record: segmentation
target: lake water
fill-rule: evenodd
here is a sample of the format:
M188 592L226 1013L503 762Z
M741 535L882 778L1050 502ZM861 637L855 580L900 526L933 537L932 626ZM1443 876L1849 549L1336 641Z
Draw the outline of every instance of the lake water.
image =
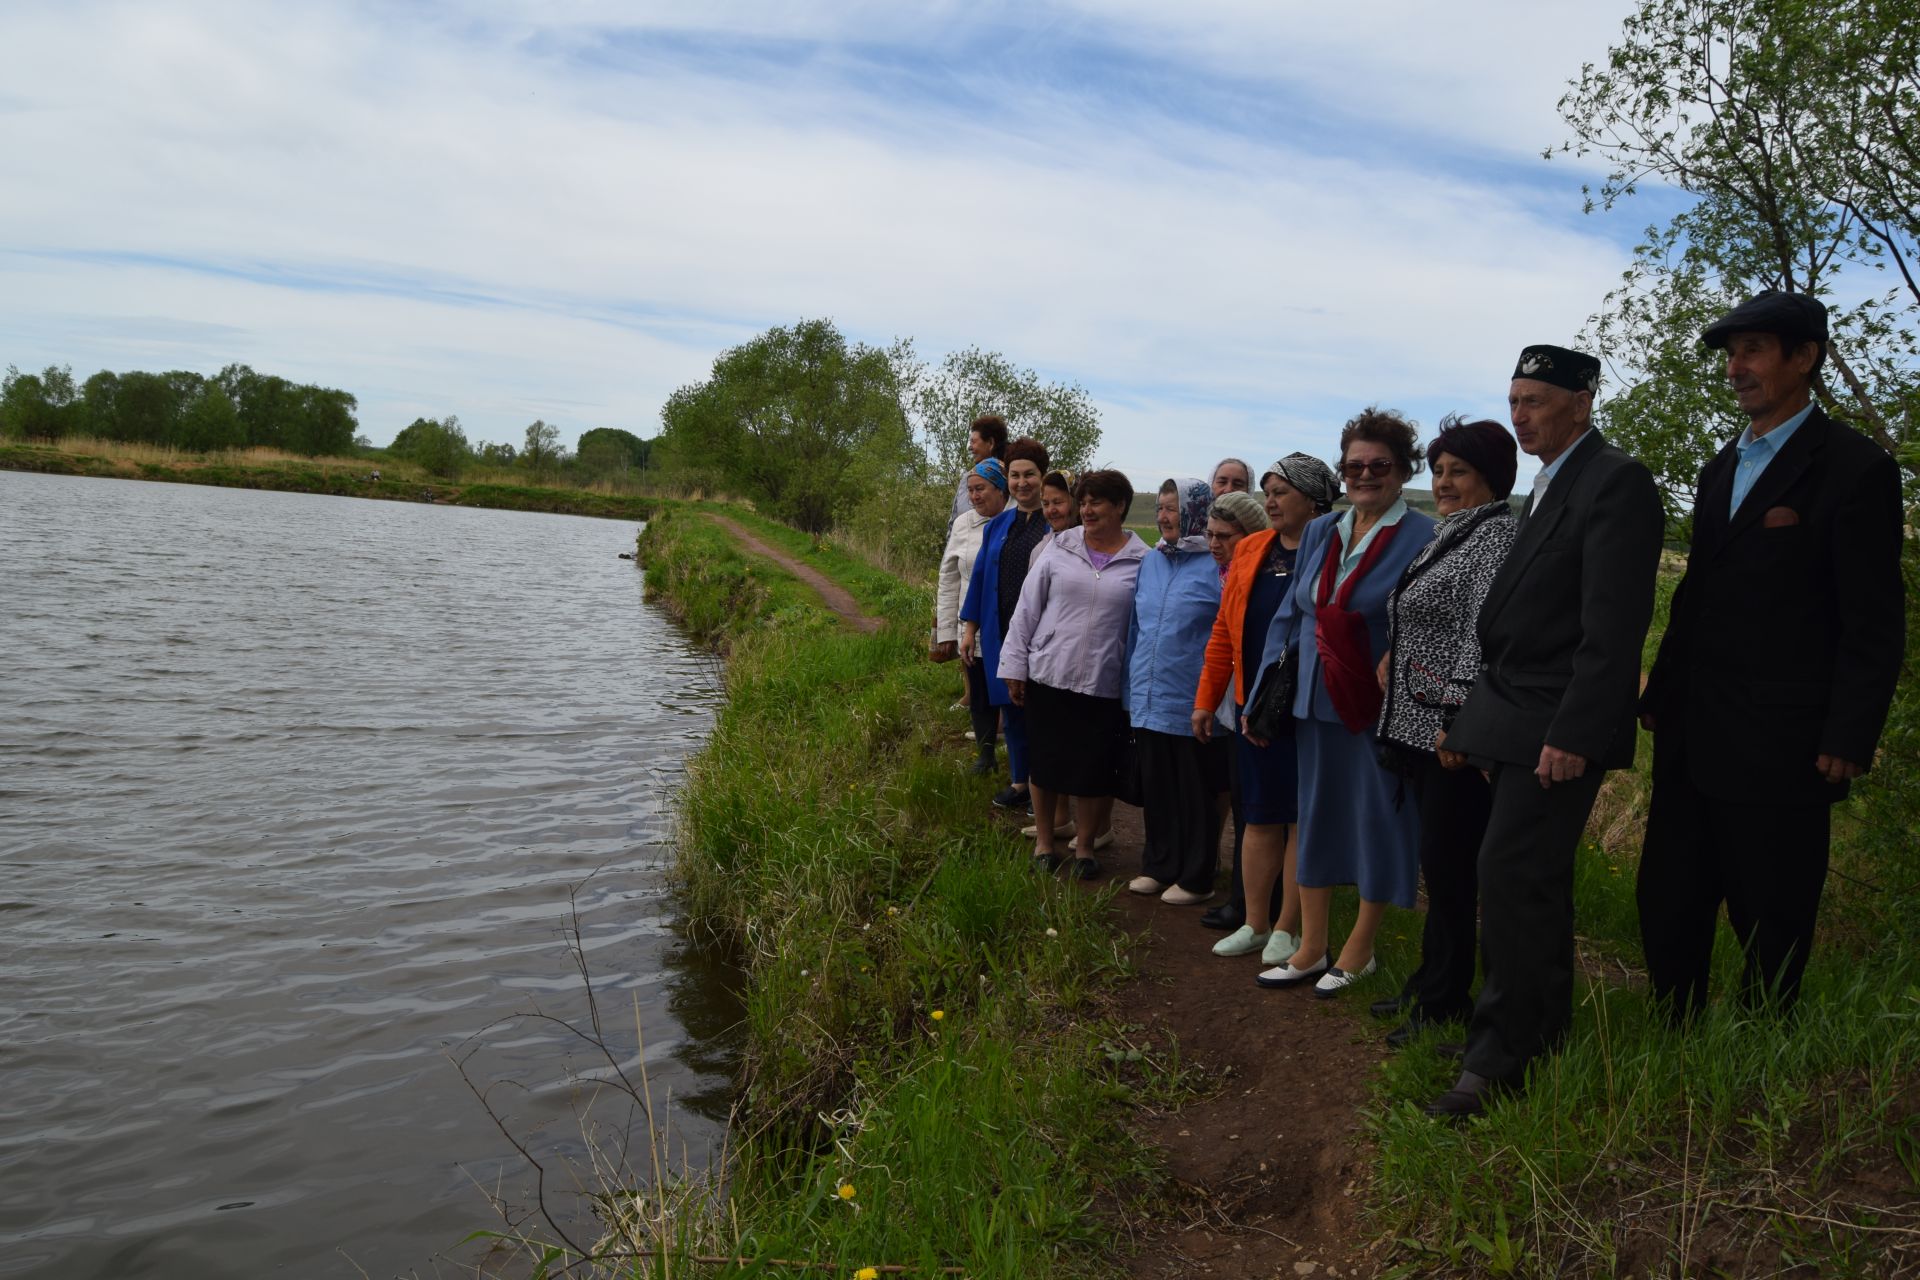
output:
M0 471L0 1145L0 1275L224 1277L448 1274L468 1231L500 1226L488 1196L531 1209L532 1179L461 1078L456 1057L548 1169L556 1210L571 1215L590 1074L607 1063L550 1015L590 1031L588 1002L569 942L574 911L612 1058L633 1073L642 1056L674 1151L699 1166L720 1142L736 1013L717 963L680 939L663 877L681 760L708 732L720 675L641 594L632 523ZM592 1118L619 1126L627 1115L603 1095Z

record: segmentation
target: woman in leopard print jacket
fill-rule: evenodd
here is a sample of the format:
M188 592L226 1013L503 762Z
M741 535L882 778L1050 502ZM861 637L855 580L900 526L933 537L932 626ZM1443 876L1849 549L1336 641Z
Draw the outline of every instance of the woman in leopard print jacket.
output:
M1396 1048L1428 1025L1465 1018L1470 1012L1477 934L1477 855L1491 806L1487 778L1443 747L1444 733L1475 682L1481 657L1475 628L1480 607L1515 538L1517 523L1508 502L1518 462L1513 437L1496 423L1447 417L1428 451L1435 500L1442 519L1432 540L1407 567L1389 604L1389 650L1381 665L1385 698L1378 729L1383 753L1396 757L1420 810L1420 864L1428 898L1421 963L1398 996L1375 1007L1383 1015L1409 1011L1409 1020L1388 1037Z

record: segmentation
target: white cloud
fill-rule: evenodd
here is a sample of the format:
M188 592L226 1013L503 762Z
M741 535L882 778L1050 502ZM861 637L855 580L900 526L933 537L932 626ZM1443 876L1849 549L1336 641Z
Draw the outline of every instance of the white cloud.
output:
M1207 455L1274 452L1267 441L1376 400L1431 417L1447 407L1497 408L1512 352L1526 340L1567 340L1618 273L1620 251L1592 230L1538 212L1539 192L1434 157L1422 138L1489 153L1489 174L1543 142L1531 133L1581 56L1599 57L1616 22L1600 7L1354 7L1347 17L1247 4L1169 11L1126 3L1067 9L741 6L512 5L395 19L387 10L176 4L17 7L0 16L0 45L34 52L14 65L0 127L13 172L0 207L0 281L8 300L0 362L129 368L160 361L209 371L231 360L356 391L366 432L383 440L417 413L458 412L476 438L513 439L532 417L651 431L659 402L726 346L768 325L823 313L870 342L911 334L927 354L975 342L1087 387L1108 410L1107 456L1153 464L1169 425L1204 421ZM1358 155L1305 115L1271 134L1222 124L1181 97L1103 96L1088 78L1114 50L1173 68L1175 85L1228 76L1378 129ZM1070 62L1054 81L999 75L984 54L940 61L942 48L1046 39ZM44 253L129 253L232 267L239 275L70 261ZM283 274L362 283L337 290L270 283ZM742 54L745 39L803 41Z

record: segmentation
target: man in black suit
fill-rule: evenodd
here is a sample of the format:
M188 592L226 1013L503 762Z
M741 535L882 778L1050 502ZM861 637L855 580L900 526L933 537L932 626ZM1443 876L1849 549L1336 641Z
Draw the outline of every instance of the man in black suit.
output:
M1559 1044L1571 1020L1574 957L1572 884L1576 851L1605 769L1630 767L1635 749L1634 712L1665 522L1652 474L1590 427L1600 364L1593 356L1550 345L1524 349L1509 389L1510 416L1521 449L1543 462L1510 554L1490 587L1477 622L1483 660L1481 673L1443 744L1489 772L1493 807L1478 859L1484 980L1470 1023L1462 1073L1453 1088L1427 1107L1429 1114L1462 1117L1481 1113L1491 1092L1520 1088L1529 1062Z
M1754 1006L1772 996L1785 1009L1797 998L1828 865L1830 807L1871 764L1896 683L1904 639L1901 485L1896 463L1883 448L1824 414L1811 398L1828 337L1826 309L1812 297L1768 291L1744 303L1704 331L1705 345L1726 351L1726 374L1751 425L1701 470L1689 563L1640 706L1643 725L1655 733L1654 785L1637 886L1642 934L1653 990L1680 1022L1705 1004L1714 932L1722 900L1746 954L1743 998Z

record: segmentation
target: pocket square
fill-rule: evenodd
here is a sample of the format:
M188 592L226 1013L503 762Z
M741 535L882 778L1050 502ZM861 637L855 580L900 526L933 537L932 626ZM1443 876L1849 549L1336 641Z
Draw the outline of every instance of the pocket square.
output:
M1763 517L1763 528L1775 528L1792 526L1800 524L1800 514L1791 507L1777 506L1767 510Z

